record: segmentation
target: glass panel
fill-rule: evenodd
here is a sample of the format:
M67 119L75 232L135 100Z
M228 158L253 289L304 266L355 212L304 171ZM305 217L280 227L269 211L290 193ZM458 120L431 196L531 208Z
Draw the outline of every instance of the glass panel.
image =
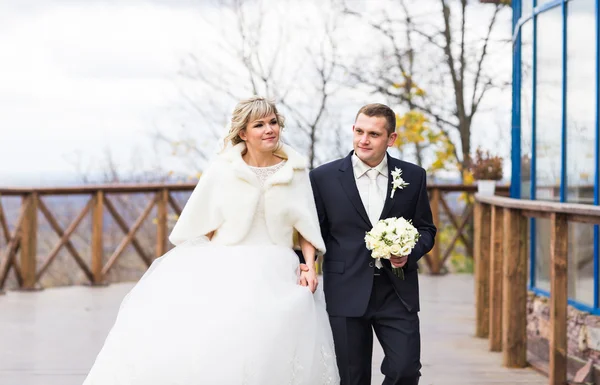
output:
M593 204L595 161L595 113L596 101L595 92L595 62L596 58L595 41L595 0L577 0L568 3L567 36L567 153L566 161L567 165L567 201L572 202ZM588 243L592 244L593 239L589 238Z
M523 0L522 3L522 11L521 15L526 17L530 15L532 11L533 7L533 0Z
M538 7L547 3L549 3L554 1L556 0L537 0L536 5L536 7ZM528 0L524 0L525 3Z
M562 88L562 15L561 8L557 7L538 15L537 46L537 64L536 137L536 199L543 200L559 200L559 194L561 163L561 136L562 126L561 122Z
M593 307L594 276L593 259L593 230L594 226L589 224L577 223L571 222L569 225L568 273L568 294L570 298Z
M521 28L522 46L522 61L521 102L521 198L526 199L531 199L531 167L532 145L532 99L533 79L532 75L533 67L533 23L528 22Z

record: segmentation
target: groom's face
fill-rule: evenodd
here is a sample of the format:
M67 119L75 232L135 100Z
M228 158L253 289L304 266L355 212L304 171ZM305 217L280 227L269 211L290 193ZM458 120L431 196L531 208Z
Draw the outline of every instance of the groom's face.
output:
M356 155L365 163L371 167L377 166L383 159L386 153L388 147L392 146L396 139L397 133L388 134L387 127L387 123L385 118L376 116L370 117L363 114L359 114L353 127L353 145Z

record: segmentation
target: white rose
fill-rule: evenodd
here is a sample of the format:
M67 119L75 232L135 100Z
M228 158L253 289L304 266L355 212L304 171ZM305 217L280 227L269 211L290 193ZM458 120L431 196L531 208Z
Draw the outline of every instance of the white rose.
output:
M373 240L371 243L371 245L370 249L374 250L378 250L380 246L381 242L377 240Z
M399 244L395 244L390 247L391 254L392 253L394 255L400 255L402 249L400 245Z
M387 229L387 225L383 221L379 221L374 227L373 229L376 234L382 234Z
M412 250L412 247L410 246L403 246L405 247L401 248L401 252L402 254L400 255L409 255Z
M367 234L365 238L365 242L367 246L367 248L372 249L374 248L374 245L376 241L376 238L369 234Z
M390 234L389 239L395 244L399 244L401 241L402 236L399 234Z
M372 252L372 257L375 258L382 258L384 255L381 249L374 248Z
M389 259L390 257L391 251L389 246L386 245L382 247L382 251L384 254L383 258Z

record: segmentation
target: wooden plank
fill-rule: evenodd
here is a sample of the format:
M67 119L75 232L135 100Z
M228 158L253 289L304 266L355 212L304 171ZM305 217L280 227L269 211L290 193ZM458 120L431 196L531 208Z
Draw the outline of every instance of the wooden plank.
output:
M60 238L58 242L46 258L42 266L36 274L36 282L38 282L56 257L63 246L65 246L89 280L92 281L92 274L85 262L72 243L69 238L87 214L92 206L92 200L89 200L83 209L67 228L64 232L61 227L41 198L38 198L39 207L53 229L58 235Z
M568 285L568 224L566 215L557 214L553 214L551 220L551 246L550 250L551 256L550 319L550 339L549 376L549 384L554 385L565 384L567 379L567 307Z
M156 195L148 204L142 213L138 218L123 240L118 246L114 253L109 257L107 262L102 271L103 276L107 274L116 262L118 258L125 249L128 244L133 241L135 234L144 221L149 215L157 200L158 196ZM152 261L146 258L145 254L140 254L140 255L148 267L151 265Z
M92 185L65 187L31 188L0 188L0 194L11 196L26 195L36 193L40 196L47 195L92 195L102 190L106 194L129 193L155 193L165 188L171 191L179 191L177 192L192 191L196 187L197 183L172 183L120 184Z
M29 205L32 203L29 199L21 205L19 217L18 218L12 235L6 248L4 255L0 260L0 290L4 287L11 266L16 269L19 281L19 286L22 286L23 282L23 276L16 263L16 252L19 250L22 231L21 230L24 221L27 214Z
M157 258L165 254L167 250L167 240L168 224L167 220L169 196L169 191L166 189L162 189L159 193L157 204L157 229L155 257Z
M431 192L431 196L430 203L434 225L439 229L441 227L440 212L440 199L441 193L439 189L432 189ZM442 268L440 255L441 255L440 247L440 243L436 241L433 248L429 254L431 255L431 267L430 273L435 275L440 273Z
M462 221L456 229L456 233L451 240L441 259L441 265L443 266L448 258L449 258L459 238L463 233L464 229L471 218L473 213L472 206L473 205L469 205L465 207L465 212L462 217Z
M26 206L25 214L21 229L20 253L21 257L21 271L23 278L23 284L20 286L24 289L34 289L36 281L37 257L37 236L38 222L37 218L38 198L37 193L33 193L24 197L22 204Z
M595 215L587 215L571 214L567 214L568 221L581 223L592 224L600 224L600 217Z
M0 196L0 227L2 230L6 242L7 244L10 240L10 232L6 218L1 200L1 193Z
M461 231L457 231L458 235L466 248L469 256L473 257L473 248L472 242L469 241L462 230L465 227L459 223L443 196L441 196L440 202L450 221L455 229L461 228ZM472 205L467 202L461 216L462 222L464 222L465 215L472 215L473 211ZM452 244L453 247L455 240Z
M490 262L489 257L491 237L491 209L489 205L476 203L476 215L475 228L476 232L474 252L475 274L475 295L476 317L476 327L475 336L481 338L487 338L489 334L489 270Z
M574 222L590 224L600 224L600 217L593 215L569 214L564 214L567 218L569 222ZM521 210L521 215L531 218L539 218L550 219L554 212L547 211L539 212L541 211L525 210Z
M529 210L520 210L522 215L529 218L540 218L549 219L552 213L548 212L544 212Z
M104 279L102 272L104 255L103 242L103 232L104 200L104 191L99 191L95 193L93 200L92 223L92 283L97 285L102 283Z
M478 189L477 185L472 184L468 185L450 184L428 184L428 190L438 189L442 192L460 192L477 193ZM508 193L510 189L510 185L496 185L496 192L499 193L504 194Z
M0 289L3 289L7 279L11 267L16 270L20 287L23 285L23 281L22 274L18 268L17 270L16 258L16 254L19 250L20 246L20 232L17 232L11 239L8 244L5 252L0 263Z
M503 272L503 209L494 205L491 215L491 224L490 265L490 290L489 295L490 307L489 346L491 351L502 351L502 294Z
M125 235L129 234L131 230L122 217L118 212L110 200L105 196L104 199L104 204L108 211L113 217L118 225L124 233ZM131 240L132 245L140 256L145 262L148 266L152 263L151 258L146 255L146 253L141 245L138 241L134 235ZM155 201L155 197L150 201L151 205L150 208L154 205ZM102 271L106 271L104 267Z
M173 198L171 194L169 194L168 199L171 206L174 211L178 216L181 215L182 211L182 209L175 199Z
M531 213L535 212L539 212L567 214L567 219L576 218L580 221L586 221L592 217L597 219L596 223L600 223L600 206L596 206L588 204L572 203L565 203L549 201L517 199L495 196L483 196L476 193L476 200L480 202L505 208L509 208L521 210L525 210Z
M527 342L526 328L527 322L527 225L528 219L522 216L518 210L505 208L503 213L504 227L503 285L502 318L503 328L502 334L503 356L503 364L507 367L521 368L526 366Z

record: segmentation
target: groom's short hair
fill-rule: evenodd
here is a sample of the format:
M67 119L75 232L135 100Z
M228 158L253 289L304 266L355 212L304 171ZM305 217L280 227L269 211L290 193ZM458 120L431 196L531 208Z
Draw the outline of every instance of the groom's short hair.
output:
M386 119L387 125L386 123L388 135L390 135L395 132L396 124L396 116L394 112L391 108L386 105L377 103L371 103L373 104L368 104L362 107L358 112L355 119L356 120L361 113L369 117L382 117Z

